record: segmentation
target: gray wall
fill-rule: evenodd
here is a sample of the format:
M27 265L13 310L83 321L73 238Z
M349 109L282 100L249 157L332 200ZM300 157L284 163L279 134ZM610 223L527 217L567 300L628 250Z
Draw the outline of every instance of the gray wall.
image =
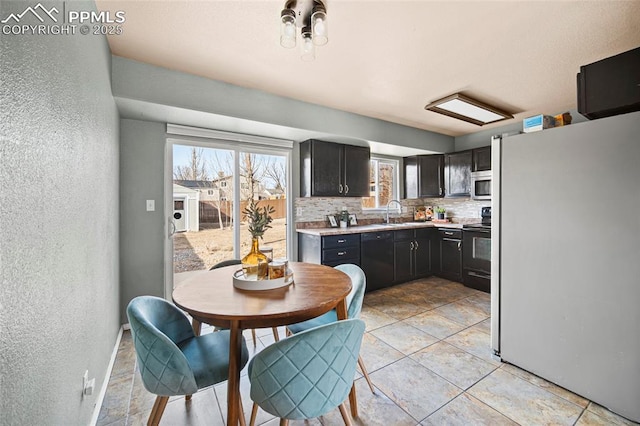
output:
M136 120L122 119L120 123L120 213L121 319L123 323L128 322L124 311L130 300L139 295L153 295L164 298L164 174L165 124ZM155 212L146 212L146 202L149 198L155 200Z
M110 53L104 36L75 35L2 35L0 60L1 132L0 180L1 194L0 227L2 234L0 253L2 280L0 287L0 423L10 425L57 425L86 424L90 421L119 330L118 165L118 115L110 87ZM82 377L85 370L97 380L94 395L82 397ZM0 16L22 12L29 3L2 1ZM93 3L74 2L74 8L93 7Z
M313 137L335 136L337 142L369 141L446 153L453 149L454 139L450 136L359 115L237 86L120 57L113 56L113 92L124 116L128 118L168 122L300 141Z

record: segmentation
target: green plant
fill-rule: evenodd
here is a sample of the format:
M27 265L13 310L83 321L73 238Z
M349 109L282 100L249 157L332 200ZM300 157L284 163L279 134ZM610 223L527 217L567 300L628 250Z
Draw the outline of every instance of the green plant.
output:
M444 207L436 206L434 210L437 213L445 213L446 211L446 209Z
M259 237L263 240L263 233L271 227L270 223L274 220L271 216L275 211L274 207L270 205L267 205L261 208L256 204L255 200L252 199L243 212L249 225L248 229L254 239Z

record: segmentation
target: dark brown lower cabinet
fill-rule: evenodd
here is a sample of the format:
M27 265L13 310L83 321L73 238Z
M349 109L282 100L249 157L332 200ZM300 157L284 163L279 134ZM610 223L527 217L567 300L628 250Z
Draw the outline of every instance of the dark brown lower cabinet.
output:
M367 292L434 274L458 282L462 282L462 233L461 229L435 228L418 228L397 230L325 236L320 236L302 233L298 234L298 260L330 266L351 263L360 266L365 273L367 281Z
M300 233L298 235L298 259L304 262L315 263L330 266L336 266L342 264L350 263L360 265L360 234L354 234L323 236Z
M432 241L435 234L432 229L416 229L414 230L402 230L394 232L394 241L393 245L394 249L394 281L398 283L429 275L432 273Z

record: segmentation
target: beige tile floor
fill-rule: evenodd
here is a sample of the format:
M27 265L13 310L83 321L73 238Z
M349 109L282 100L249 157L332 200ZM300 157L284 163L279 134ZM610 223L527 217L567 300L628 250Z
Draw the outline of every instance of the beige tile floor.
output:
M490 302L489 295L440 278L431 277L367 294L361 317L368 324L361 353L377 391L373 395L359 373L356 382L360 417L353 422L358 425L616 425L635 424L583 398L514 366L499 362L490 355ZM141 383L130 333L124 332L97 425L145 425L155 397L147 392ZM162 425L224 425L226 417L226 382L200 391L188 403L181 397L171 398L161 421ZM271 329L258 330L258 344L254 347L248 332L244 335L251 354L256 353L274 341ZM336 410L318 419L290 424L329 425L343 425L340 413ZM241 389L245 413L248 419L251 408L248 379L243 371ZM260 410L256 424L273 426L279 422L270 415ZM211 326L203 332L212 332Z

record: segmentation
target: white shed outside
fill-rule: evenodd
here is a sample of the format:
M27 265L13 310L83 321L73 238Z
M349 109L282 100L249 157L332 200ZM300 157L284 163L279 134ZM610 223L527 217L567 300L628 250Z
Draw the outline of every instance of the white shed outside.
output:
M183 231L195 232L199 232L199 201L200 195L199 191L175 184L173 184L173 221L176 228L175 232L185 232Z

